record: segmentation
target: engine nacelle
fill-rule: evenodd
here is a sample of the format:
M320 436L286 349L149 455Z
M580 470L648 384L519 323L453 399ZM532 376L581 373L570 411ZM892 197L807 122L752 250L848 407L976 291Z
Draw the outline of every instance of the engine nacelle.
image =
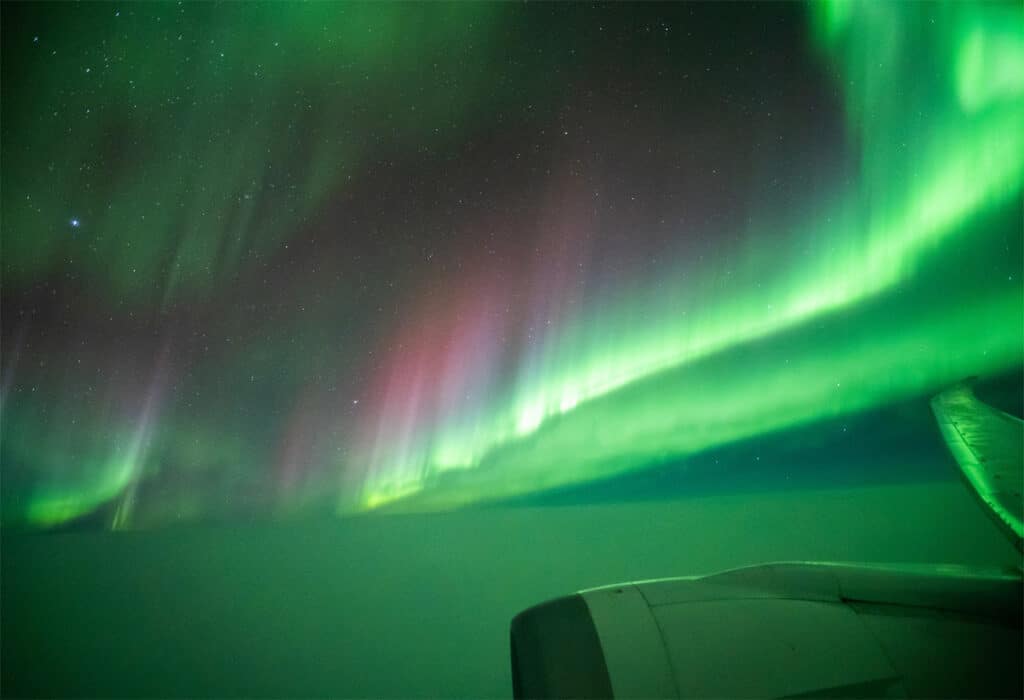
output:
M637 582L588 590L528 609L512 620L511 637L514 693L517 698L613 697L618 698L948 697L1022 697L1022 583L1020 571L983 571L947 566L908 567L791 563L750 567L704 577Z

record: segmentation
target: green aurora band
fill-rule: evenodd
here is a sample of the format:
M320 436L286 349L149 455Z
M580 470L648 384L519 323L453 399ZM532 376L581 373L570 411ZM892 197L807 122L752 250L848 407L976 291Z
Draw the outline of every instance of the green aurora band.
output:
M486 377L477 393L397 430L387 414L370 430L342 425L339 444L310 452L317 476L300 491L275 494L258 503L278 513L321 502L343 514L380 510L439 510L573 485L677 461L718 446L926 395L967 376L1003 373L1024 362L1024 285L1021 266L1024 171L1024 12L1018 4L836 2L809 4L810 46L835 79L844 109L847 139L858 155L855 175L826 196L809 192L807 208L786 223L755 215L737 243L706 261L680 260L662 275L573 307L501 377ZM4 91L28 107L4 99L3 128L3 285L26 289L74 264L86 270L85 306L98 316L177 318L221 294L246 309L222 284L268 263L330 198L373 164L369 143L387 139L394 150L450 149L492 110L521 110L522 95L491 85L497 64L462 65L443 49L451 43L487 44L501 34L504 6L476 2L437 6L383 3L349 5L271 3L246 5L186 5L172 37L158 21L171 5L135 5L135 31L111 32L109 6L42 6L70 43L24 68L5 60ZM141 527L211 514L225 493L273 492L277 485L258 469L276 458L282 416L317 375L329 384L348 358L327 330L359 317L342 285L300 291L324 300L266 330L255 312L240 312L215 330L230 339L230 359L203 356L183 377L171 370L175 328L146 347L117 354L114 372L100 372L110 358L78 356L79 366L39 369L5 318L3 409L3 523L52 526L107 508L112 527ZM109 54L146 56L143 69L112 61L87 115L66 116L76 103L67 76L83 79L77 36L109 38ZM422 86L424 65L459 77L416 102L419 112L408 113L409 96ZM53 214L70 208L96 234L73 239ZM133 144L113 162L95 165L93 154L116 152L120 140ZM547 67L518 65L522 84ZM103 58L96 54L88 80L98 80ZM274 375L257 395L249 380ZM375 129L402 121L384 137Z
M509 399L468 422L459 418L415 446L377 459L359 503L344 494L340 509L377 507L400 499L400 508L446 508L571 484L649 466L737 440L872 407L932 390L969 375L994 373L1018 365L1024 356L1024 303L1020 275L986 283L985 272L1000 255L1020 256L1019 238L1010 245L989 216L1009 208L1018 228L1024 161L1024 15L1019 7L949 3L936 13L931 5L838 2L811 4L816 40L834 66L844 94L851 137L861 145L860 182L787 238L791 246L759 245L755 234L748 249L737 252L726 282L718 269L699 282L671 278L570 324L522 374ZM743 351L757 341L757 354Z

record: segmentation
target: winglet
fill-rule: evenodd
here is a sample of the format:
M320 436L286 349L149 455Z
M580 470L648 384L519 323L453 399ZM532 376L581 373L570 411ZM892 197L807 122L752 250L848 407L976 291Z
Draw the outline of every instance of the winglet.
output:
M1024 551L1024 497L1021 490L1024 479L1024 421L985 404L976 397L969 383L964 381L932 398L931 405L946 443L960 467L962 474L986 509L1009 536L1019 550Z

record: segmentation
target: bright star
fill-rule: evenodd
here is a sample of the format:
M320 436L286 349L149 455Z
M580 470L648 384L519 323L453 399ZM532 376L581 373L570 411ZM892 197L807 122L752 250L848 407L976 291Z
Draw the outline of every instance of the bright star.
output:
M79 227L81 223L79 219L73 217L70 221L70 225L75 228Z

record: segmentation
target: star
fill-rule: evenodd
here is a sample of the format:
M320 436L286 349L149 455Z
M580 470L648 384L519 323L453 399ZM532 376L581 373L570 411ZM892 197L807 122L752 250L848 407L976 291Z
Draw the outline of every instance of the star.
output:
M79 228L81 224L81 221L77 218L72 218L69 223L74 228Z

